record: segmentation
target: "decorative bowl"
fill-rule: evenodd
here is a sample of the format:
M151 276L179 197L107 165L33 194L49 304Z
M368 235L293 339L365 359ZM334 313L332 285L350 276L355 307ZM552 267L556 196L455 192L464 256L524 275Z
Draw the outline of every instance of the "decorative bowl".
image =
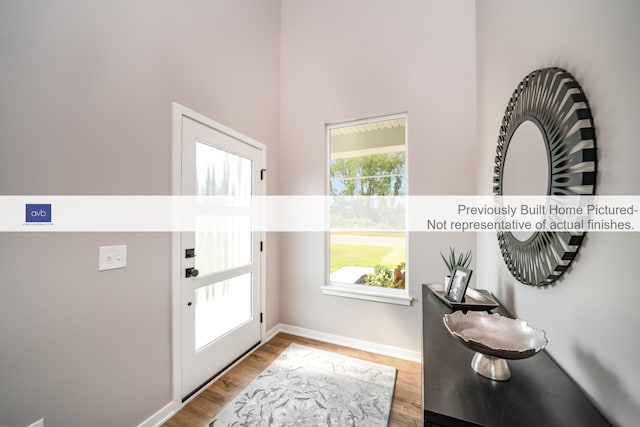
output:
M481 375L494 380L504 381L510 379L510 372L505 359L522 359L530 357L544 349L548 342L544 331L530 327L525 320L507 318L498 314L491 314L484 312L471 311L465 314L459 310L451 314L445 314L443 318L444 324L451 335L468 348L476 352L472 361L472 368Z

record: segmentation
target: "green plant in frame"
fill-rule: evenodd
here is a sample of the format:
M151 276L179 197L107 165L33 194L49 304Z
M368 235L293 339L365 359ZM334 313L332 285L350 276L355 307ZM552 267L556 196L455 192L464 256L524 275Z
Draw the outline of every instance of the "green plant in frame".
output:
M455 248L449 246L449 254L446 258L442 252L439 252L448 270L450 275L456 267L459 266L465 268L469 267L472 257L471 250L463 253L456 254Z
M392 271L384 265L378 264L374 266L374 272L366 276L366 283L371 286L375 286L388 287L392 280Z
M364 280L367 285L373 286L404 289L405 285L405 262L402 262L393 269L381 264L374 265L374 271L366 276Z

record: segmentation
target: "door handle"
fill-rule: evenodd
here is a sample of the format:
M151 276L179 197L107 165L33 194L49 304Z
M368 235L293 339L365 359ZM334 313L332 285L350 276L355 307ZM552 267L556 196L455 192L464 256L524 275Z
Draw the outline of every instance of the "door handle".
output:
M197 277L199 273L197 269L193 268L187 268L185 271L185 276L186 278L193 277Z

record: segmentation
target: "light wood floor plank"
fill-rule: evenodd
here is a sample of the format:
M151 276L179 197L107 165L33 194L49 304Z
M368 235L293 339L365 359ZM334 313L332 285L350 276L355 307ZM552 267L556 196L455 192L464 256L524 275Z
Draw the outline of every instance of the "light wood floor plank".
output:
M397 374L389 422L389 426L422 426L421 387L421 364L342 346L300 337L283 333L279 333L268 342L258 348L232 369L226 373L186 405L162 426L167 427L206 427L208 422L228 403L255 378L283 351L292 343L296 343L361 359L397 368Z

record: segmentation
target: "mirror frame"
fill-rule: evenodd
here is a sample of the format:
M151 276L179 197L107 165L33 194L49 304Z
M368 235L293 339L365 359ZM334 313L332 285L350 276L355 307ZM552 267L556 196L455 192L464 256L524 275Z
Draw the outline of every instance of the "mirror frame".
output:
M508 102L499 132L494 168L493 191L496 195L503 196L503 174L507 151L514 132L522 122L529 120L535 123L541 131L548 154L548 195L594 195L597 175L597 151L595 127L587 99L581 87L572 75L564 69L553 67L536 70L527 75L517 86ZM563 275L575 259L586 233L582 231L538 231L525 241L519 241L510 231L499 231L497 235L499 246L507 268L516 279L526 285L543 286L551 284Z

